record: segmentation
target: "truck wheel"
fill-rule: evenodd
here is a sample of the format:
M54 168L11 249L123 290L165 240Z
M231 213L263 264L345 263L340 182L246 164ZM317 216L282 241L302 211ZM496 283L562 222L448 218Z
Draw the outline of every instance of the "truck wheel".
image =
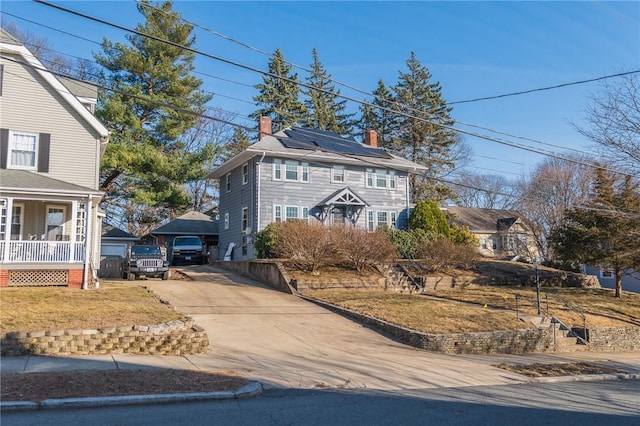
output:
M162 280L168 280L169 278L169 272L167 271L166 273L165 271L162 275Z
M130 281L132 281L136 280L136 275L132 273L128 273L127 275L127 279Z

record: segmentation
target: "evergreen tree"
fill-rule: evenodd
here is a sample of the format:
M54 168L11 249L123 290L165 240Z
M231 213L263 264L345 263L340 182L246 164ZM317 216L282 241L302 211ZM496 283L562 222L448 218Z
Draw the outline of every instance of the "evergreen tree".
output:
M385 85L384 81L381 78L378 82L378 87L372 92L373 100L360 106L361 116L358 126L363 133L369 130L375 130L378 135L378 146L397 152L397 147L394 146L393 135L397 129L398 121L397 115L387 110L393 110L394 106L393 95Z
M410 160L428 167L426 174L421 176L411 175L412 198L413 202L428 198L436 200L442 200L453 195L449 188L436 180L453 169L452 149L458 142L458 137L455 132L442 126L452 126L454 122L450 115L451 109L443 98L440 84L430 82L431 74L417 59L415 53L411 52L410 58L406 61L407 71L399 73L398 83L393 88L395 104L395 109L403 114L398 117L398 127L393 146L398 154Z
M436 202L432 200L425 200L417 203L414 209L412 209L408 222L410 231L421 230L438 237L445 237L449 238L450 234L450 229L445 215Z
M307 113L306 106L299 100L301 91L299 86L297 73L290 74L292 69L291 65L287 63L280 49L276 49L268 64L268 75L263 75L263 82L255 86L260 92L252 99L261 107L249 116L257 120L262 116L269 117L276 126L276 131L303 123Z
M205 166L215 154L215 147L207 144L194 151L187 150L181 137L198 122L198 114L203 113L210 98L201 91L202 81L192 75L195 54L182 48L135 34L127 36L128 44L114 43L105 38L102 44L102 52L95 55L95 60L107 70L103 83L114 90L100 92L96 114L111 131L112 136L102 159L101 176L101 188L106 192L103 205L113 220L122 219L135 235L145 231L135 224L145 222L149 212L154 218L170 216L170 212L183 209L189 205L189 199L184 189L184 183L202 177L206 173ZM147 0L137 5L146 22L137 25L137 31L187 47L193 46L195 41L190 24L182 23L179 15L172 10L172 3L168 1L151 8Z
M628 176L623 179L617 179L614 175L598 168L593 186L593 192L585 208L576 207L568 211L562 226L552 232L550 240L556 255L560 260L570 263L584 264L610 268L615 275L616 288L615 297L622 297L622 276L634 270L640 270L640 186Z
M346 100L339 100L340 90L336 90L335 85L331 84L331 75L329 75L319 59L317 49L312 49L313 61L311 67L312 73L307 78L307 83L313 87L302 91L308 98L304 101L308 114L305 125L311 128L332 131L342 135L347 135L350 131L350 119L353 114L345 114L346 104Z
M221 163L226 161L232 158L243 151L251 145L250 139L248 133L244 129L239 127L235 127L232 135L229 141L225 145L222 150L223 152L221 156Z

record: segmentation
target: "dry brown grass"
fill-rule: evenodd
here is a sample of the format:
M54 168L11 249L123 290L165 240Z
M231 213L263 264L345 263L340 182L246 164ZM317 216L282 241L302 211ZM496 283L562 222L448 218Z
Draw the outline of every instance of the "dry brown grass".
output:
M542 288L541 295L541 307L544 314L549 310L550 315L555 316L568 325L581 326L583 321L581 316L576 310L585 314L587 326L628 326L633 324L637 325L640 321L640 294L625 292L620 300L613 297L613 290L603 289L555 288ZM435 291L428 291L427 294L448 299L474 303L513 310L516 310L516 295L519 295L519 307L520 312L535 314L537 310L535 301L536 297L536 289L469 285L460 287L446 288L439 288ZM575 310L570 309L564 302L568 302Z
M164 304L148 290L137 285L120 283L104 283L99 289L83 290L64 288L0 288L0 332L19 331L27 331L64 328L69 329L90 329L111 326L146 325L157 324L184 318L183 314Z
M514 314L496 311L479 306L472 306L445 301L433 300L413 295L391 293L380 290L333 289L309 291L307 295L360 313L375 317L391 323L426 333L438 334L518 329L524 329L532 326L518 319Z
M609 374L626 373L626 371L605 367L590 363L582 362L576 362L572 363L537 363L526 365L517 365L501 364L494 366L500 368L530 377L553 377L598 374Z

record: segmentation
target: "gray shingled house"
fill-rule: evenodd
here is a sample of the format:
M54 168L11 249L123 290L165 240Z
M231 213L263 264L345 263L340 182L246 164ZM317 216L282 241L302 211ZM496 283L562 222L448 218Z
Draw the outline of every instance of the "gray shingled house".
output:
M219 203L220 225L219 259L248 260L256 257L253 245L255 235L271 223L295 219L321 222L325 224L349 224L373 231L379 227L405 228L410 205L409 174L423 172L425 167L394 155L377 146L377 135L372 130L366 133L364 144L333 132L304 128L288 128L273 134L271 120L262 116L259 127L261 139L211 172L208 176L220 180L220 199Z
M97 207L102 195L98 185L100 160L109 138L108 130L95 117L92 112L97 98L97 88L84 84L65 84L48 70L25 46L3 30L0 30L0 93L2 101L2 113L0 117L0 286L39 285L60 285L79 288L88 286L94 278L99 265L100 240L102 215Z

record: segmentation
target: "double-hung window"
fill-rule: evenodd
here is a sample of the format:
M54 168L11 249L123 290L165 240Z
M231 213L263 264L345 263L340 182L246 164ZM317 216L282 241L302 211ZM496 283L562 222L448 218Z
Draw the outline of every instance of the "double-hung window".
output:
M333 165L331 173L332 173L332 179L331 177L332 182L342 183L345 182L345 171L344 166L337 165Z
M282 206L280 205L274 205L274 222L281 222L283 221L282 214Z
M247 184L249 180L249 167L248 163L245 163L242 167L242 179L243 185Z
M276 158L273 163L273 180L281 180L299 182L309 182L309 167L308 163L303 163L292 160L287 160L283 161Z
M241 220L242 232L243 234L247 232L248 226L248 209L249 208L245 207L243 208L242 209Z
M231 190L231 173L227 173L229 174L226 174L225 181L226 192L230 192Z
M229 214L227 211L224 215L224 229L227 230L228 230L230 225L229 220Z
M11 168L35 170L37 166L38 135L29 133L10 131L9 153L8 157Z
M299 207L297 206L285 206L286 220L288 220L286 221L299 219Z
M285 161L285 180L290 181L297 181L298 179L298 162L294 161Z
M276 159L275 159L273 163L273 180L282 180L282 160Z

